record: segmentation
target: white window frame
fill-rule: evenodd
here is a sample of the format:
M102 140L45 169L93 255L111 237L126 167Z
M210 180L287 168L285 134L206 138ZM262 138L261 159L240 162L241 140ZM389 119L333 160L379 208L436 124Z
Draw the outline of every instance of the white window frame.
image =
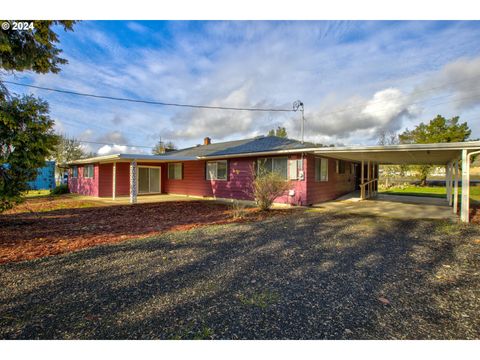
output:
M162 179L161 166L156 166L138 165L137 168L136 185L137 191L139 195L154 194L161 194L162 189L161 184ZM159 191L157 192L140 192L139 189L139 168L158 169L159 171ZM148 177L149 181L149 190L150 188L150 172Z
M289 159L288 162L288 176L289 180L300 180L301 178L298 173L302 170L302 160L300 159Z
M72 167L72 178L78 178L78 165L77 167L76 165Z
M167 176L169 180L183 180L183 163L169 163L167 169ZM178 179L176 176L176 170L175 168L176 166L180 166L180 176ZM170 167L173 166L174 168L173 172L174 174L174 178L170 177Z
M220 181L227 181L228 179L228 161L226 160L219 160L215 161L207 161L205 167L206 176L206 180L213 181L211 180ZM218 178L218 163L225 163L226 170L225 174L225 178ZM214 178L211 178L211 176L209 170L209 164L215 165L214 166L214 170L215 168L214 174Z
M264 158L258 158L257 163L257 174L261 173L260 172L260 167L261 163L271 159L271 164L272 168L268 171L273 172L274 170L274 160L277 159L275 160L285 159L286 161L287 167L287 171L286 175L285 180L288 180L289 178L289 161L288 157L266 157Z
M89 165L84 165L83 173L83 177L86 178L90 178L88 179L94 178L95 174L95 166L92 164L87 164ZM87 168L91 168L92 169L91 176L87 176L86 174L87 172Z
M328 160L330 159L320 157L316 157L315 160L315 181L318 182L328 182L328 169L329 165ZM322 169L325 169L325 176L322 176ZM319 166L320 167L317 175L317 166Z

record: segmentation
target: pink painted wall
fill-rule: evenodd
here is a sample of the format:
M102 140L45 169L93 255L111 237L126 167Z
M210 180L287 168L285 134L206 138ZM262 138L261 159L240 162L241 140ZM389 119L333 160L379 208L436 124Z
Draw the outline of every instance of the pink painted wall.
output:
M166 193L210 197L245 200L254 200L251 194L252 174L252 169L257 158L237 158L228 160L228 176L227 180L207 180L205 175L206 165L206 161L191 161L183 163L183 179L179 180L166 179L164 189ZM306 204L306 182L298 180L291 180L291 189L295 190L295 196L289 196L288 192L283 196L276 199L276 202L298 205L302 204ZM290 156L289 159L300 159L300 156ZM306 164L306 159L303 163ZM305 170L307 165L304 165Z
M98 191L99 187L99 164L94 164L94 178L84 178L84 166L79 164L78 169L78 177L73 179L72 174L72 169L70 169L68 184L69 189L71 193L75 193L88 196L100 196Z
M254 200L251 194L252 174L252 168L258 158L244 158L228 159L228 180L205 180L206 161L189 161L183 162L183 180L168 179L168 163L138 163L138 165L161 166L161 192L163 193L245 200ZM296 205L309 205L334 199L354 190L355 182L354 174L350 172L350 163L346 162L346 174L336 174L336 159L329 159L329 174L327 182L315 182L315 157L311 155L306 155L303 160L304 180L290 180L290 189L294 191L294 195L290 196L288 191L282 196L276 199L275 202ZM83 166L78 167L78 179L69 177L69 187L71 192L85 195L105 197L112 197L112 172L113 164L95 164L95 176L91 179L83 179ZM130 187L129 182L129 162L117 162L116 196L128 196ZM289 160L301 159L301 155L290 155Z

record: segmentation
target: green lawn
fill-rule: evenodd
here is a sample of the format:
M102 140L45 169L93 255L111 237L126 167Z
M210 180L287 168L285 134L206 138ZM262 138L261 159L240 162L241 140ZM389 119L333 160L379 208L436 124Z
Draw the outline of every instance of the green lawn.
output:
M32 190L25 192L24 195L27 198L31 198L49 196L50 194L50 190Z
M413 186L406 186L404 187L398 187L392 188L388 190L381 190L378 192L382 193L396 195L424 196L429 197L437 197L442 198L446 196L446 187L437 187L431 186L427 187ZM470 197L473 201L480 202L480 186L470 186ZM459 196L461 193L461 188L459 188Z

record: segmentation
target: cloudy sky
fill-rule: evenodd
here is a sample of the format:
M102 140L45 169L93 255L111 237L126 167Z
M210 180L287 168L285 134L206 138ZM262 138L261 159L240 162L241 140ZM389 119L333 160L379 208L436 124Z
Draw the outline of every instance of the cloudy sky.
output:
M473 138L480 138L480 22L432 21L393 22L379 21L252 22L116 21L85 21L76 25L73 34L58 29L63 55L69 62L59 74L18 74L7 79L35 85L102 95L168 102L237 107L291 108L294 101L299 99L305 103L306 140L329 144L375 144L380 130L402 131L439 114L449 117L458 115L471 126ZM94 99L10 86L17 93L32 92L49 101L57 131L84 141L104 143L111 145L84 144L89 150L104 154L111 152L149 152L158 139L170 140L182 147L199 144L206 135L216 142L265 134L271 127L286 126L290 138L300 138L300 114L188 109ZM125 144L145 147L124 147Z

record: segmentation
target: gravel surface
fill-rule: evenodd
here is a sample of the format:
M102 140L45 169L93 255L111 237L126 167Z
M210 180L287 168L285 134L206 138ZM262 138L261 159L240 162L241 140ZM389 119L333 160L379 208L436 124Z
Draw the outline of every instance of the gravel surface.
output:
M409 221L299 210L288 217L272 218L259 222L208 226L192 230L167 233L158 237L100 246L68 254L0 266L0 338L9 339L337 339L480 339L480 228L476 225L464 225L438 221Z

